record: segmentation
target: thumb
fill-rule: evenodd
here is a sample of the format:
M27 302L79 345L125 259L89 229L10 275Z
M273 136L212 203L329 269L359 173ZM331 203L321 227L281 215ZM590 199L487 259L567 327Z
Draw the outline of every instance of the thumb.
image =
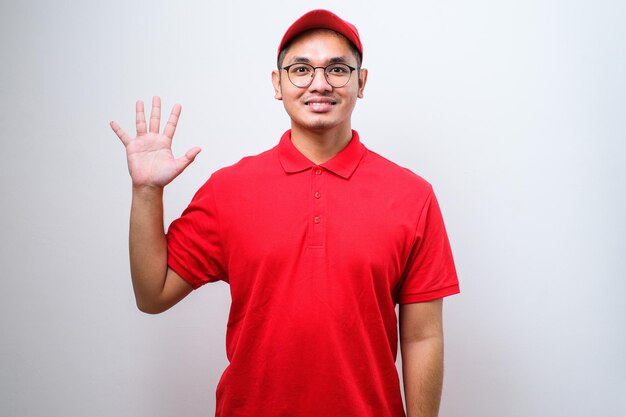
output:
M201 148L195 147L189 150L182 156L176 160L176 162L179 173L186 169L188 165L192 163L197 155L201 152Z

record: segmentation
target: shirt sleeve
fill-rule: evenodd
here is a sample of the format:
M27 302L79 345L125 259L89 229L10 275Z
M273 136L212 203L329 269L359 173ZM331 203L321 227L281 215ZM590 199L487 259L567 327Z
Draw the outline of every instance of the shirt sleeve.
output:
M431 190L420 215L417 226L414 240L402 280L396 292L396 303L403 304L428 301L459 293L459 284L452 254L448 238L438 202L434 194Z
M228 281L225 269L224 254L220 232L219 217L214 192L213 183L210 178L198 191L189 205L178 219L172 222L167 233L168 266L172 269L196 289L207 283L221 280Z

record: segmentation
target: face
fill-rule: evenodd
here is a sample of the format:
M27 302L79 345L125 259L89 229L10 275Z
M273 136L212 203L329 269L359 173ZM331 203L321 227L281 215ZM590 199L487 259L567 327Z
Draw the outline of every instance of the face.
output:
M300 88L295 86L289 81L286 71L282 70L272 72L272 79L275 91L275 98L283 101L284 106L292 121L292 129L296 129L316 131L329 131L335 129L351 129L350 118L358 97L362 98L368 70L354 71L347 85L340 88L335 88L329 85L321 69L316 70L314 80L308 88ZM283 61L282 67L298 62L303 62L315 66L325 66L334 62L341 62L357 68L357 61L346 39L332 31L321 30L304 34L291 44Z

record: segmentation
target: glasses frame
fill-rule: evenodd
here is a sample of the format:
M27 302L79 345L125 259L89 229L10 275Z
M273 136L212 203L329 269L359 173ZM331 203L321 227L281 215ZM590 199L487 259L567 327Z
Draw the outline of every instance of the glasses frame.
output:
M296 62L281 68L286 71L289 80L295 87L300 88L308 88L312 83L315 77L316 71L318 69L323 69L324 77L326 81L331 87L336 88L341 88L346 86L350 82L352 74L355 70L359 70L360 68L356 68L344 63L332 63L326 66L314 66L307 63L300 62ZM303 86L299 86L294 83L291 79L289 73L290 68L296 65L305 65L313 68L313 72L307 85ZM350 73L346 83L338 87L331 84L329 80L327 70L328 68L337 65L343 65L347 67L350 71Z

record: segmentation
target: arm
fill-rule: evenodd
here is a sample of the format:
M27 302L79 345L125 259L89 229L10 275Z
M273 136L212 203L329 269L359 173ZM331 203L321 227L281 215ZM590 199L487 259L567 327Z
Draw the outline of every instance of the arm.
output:
M133 193L130 220L129 245L131 274L137 307L143 312L153 314L160 313L170 308L182 299L192 291L192 287L175 272L167 267L167 243L164 231L162 190L140 189L133 188Z
M432 301L400 305L400 337L404 386L407 411L407 417L437 417L440 403L443 378L443 358L442 299Z
M153 97L149 131L146 131L146 122L143 102L138 101L136 105L136 122L137 136L131 139L116 122L111 122L111 126L126 148L129 170L132 181L132 204L131 208L129 241L131 272L133 287L138 308L147 313L159 313L168 309L191 292L192 287L177 274L167 266L167 245L163 223L163 189L191 163L200 151L198 147L190 150L182 157L175 160L171 151L171 143L181 111L180 105L175 105L163 133L159 134L161 105L159 97Z

